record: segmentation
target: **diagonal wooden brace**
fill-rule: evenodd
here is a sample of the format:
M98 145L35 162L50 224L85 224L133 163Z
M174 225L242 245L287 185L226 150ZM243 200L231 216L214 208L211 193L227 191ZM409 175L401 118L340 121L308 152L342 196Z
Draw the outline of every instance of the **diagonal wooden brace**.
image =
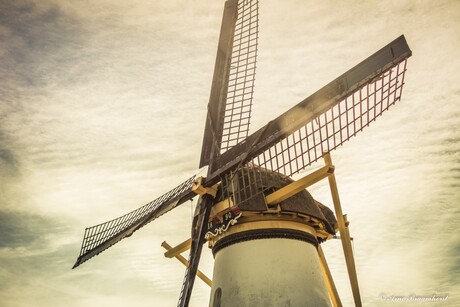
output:
M340 307L344 306L342 304L337 290L330 271L324 254L321 246L319 243L318 248L318 253L324 277L329 294L330 297L334 307Z
M342 245L343 249L349 277L355 304L356 307L361 307L362 305L359 288L354 258L352 250L350 235L347 227L348 223L345 221L341 206L338 192L337 185L334 174L330 174L328 178L333 201L337 220L338 226L340 232ZM332 161L329 153L325 153L323 157L326 165L332 165Z
M334 167L331 165L327 165L302 178L289 184L278 190L266 196L266 201L268 205L278 204L279 203L300 192L310 186L320 181L325 178L334 173Z
M212 287L212 280L199 270L197 270L197 276L201 279L208 285L211 287ZM189 266L189 262L179 253L177 255L177 253L172 256L176 258L187 267ZM169 252L173 249L165 240L161 245L163 247ZM190 241L190 239L186 241L183 243ZM166 257L166 252L165 255Z
M167 252L165 252L164 256L168 258L172 258L175 257L185 251L190 249L191 247L191 238L187 239L187 240L172 248L167 249Z

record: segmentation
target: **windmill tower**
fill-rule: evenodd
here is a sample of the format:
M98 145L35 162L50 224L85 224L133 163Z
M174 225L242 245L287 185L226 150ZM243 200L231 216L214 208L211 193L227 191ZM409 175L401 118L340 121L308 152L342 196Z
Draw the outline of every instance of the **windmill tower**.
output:
M401 98L407 59L412 54L403 35L399 37L249 136L249 128L256 66L258 33L258 0L229 0L225 3L201 153L200 167L208 166L206 178L193 176L175 188L147 204L123 216L86 229L80 253L74 268L108 248L160 216L198 195L199 199L195 212L190 239L174 247L164 242L167 257L176 257L187 265L178 306L188 306L196 274L211 286L210 306L342 306L320 245L334 237L339 230L356 307L362 306L346 217L342 212L330 152L361 131ZM332 195L334 211L314 199L305 189L323 179L328 181ZM214 253L215 262L212 281L197 270L203 245L207 242ZM295 181L289 177L298 174L311 164L323 158L325 165ZM184 251L190 249L188 262L180 254Z

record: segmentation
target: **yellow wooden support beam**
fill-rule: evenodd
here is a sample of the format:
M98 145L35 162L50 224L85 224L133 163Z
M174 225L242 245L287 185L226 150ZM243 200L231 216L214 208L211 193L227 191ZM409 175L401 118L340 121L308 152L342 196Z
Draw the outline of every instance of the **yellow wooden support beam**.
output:
M333 201L337 220L338 226L340 232L342 245L343 249L349 277L356 307L361 307L362 305L359 288L355 264L352 249L350 236L345 221L341 206L338 192L337 185L333 172L328 178ZM329 153L326 153L323 157L327 166L332 166L332 161Z
M331 165L327 165L302 178L285 186L282 188L266 196L266 201L268 205L278 204L279 203L298 193L317 182L331 175L334 171L334 167Z
M197 178L196 178L192 185L192 191L201 196L208 194L212 196L212 198L215 198L216 196L218 183L213 186L209 187L205 187L202 185L203 177L199 177Z
M172 248L170 248L165 252L164 256L168 258L172 258L191 248L191 238L189 238L189 239Z
M320 261L323 274L329 294L330 297L334 307L341 307L343 306L340 300L340 298L328 266L325 256L321 247L321 245L318 245L318 253Z
M212 280L210 279L203 273L199 270L198 269L196 275L201 279L208 285L211 287L212 287ZM174 255L175 259L176 258L183 264L187 267L189 266L189 262L181 255L179 254ZM172 250L172 247L165 241L160 245L163 247L168 251Z

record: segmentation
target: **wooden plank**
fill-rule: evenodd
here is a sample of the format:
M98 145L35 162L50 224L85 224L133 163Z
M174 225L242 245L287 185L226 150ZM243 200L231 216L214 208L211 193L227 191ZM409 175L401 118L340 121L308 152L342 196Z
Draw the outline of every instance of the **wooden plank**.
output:
M185 251L190 249L191 245L191 240L190 238L185 241L174 247L167 250L164 255L165 257L170 258L174 257L180 254Z
M358 281L354 258L352 249L350 236L347 228L342 210L336 182L334 174L331 174L328 178L333 201L339 230L340 232L342 245L344 253L346 264L355 304L356 307L361 307L362 305L360 294ZM324 158L326 165L332 165L331 157L329 153L324 155Z
M342 304L337 290L330 271L323 251L321 245L318 245L318 253L323 273L328 291L332 302L334 306L335 307L342 307Z
M208 285L211 287L212 287L212 280L210 279L203 273L199 270L198 269L196 275L201 279ZM178 254L176 255L174 255L174 257L187 267L189 266L189 263L182 255ZM172 247L165 241L160 245L165 248L168 252L172 250ZM190 239L186 241L185 242L192 240Z
M266 196L266 201L268 205L278 204L283 201L305 189L315 183L329 176L334 171L332 167L327 165L323 167L304 177L287 185L280 189Z

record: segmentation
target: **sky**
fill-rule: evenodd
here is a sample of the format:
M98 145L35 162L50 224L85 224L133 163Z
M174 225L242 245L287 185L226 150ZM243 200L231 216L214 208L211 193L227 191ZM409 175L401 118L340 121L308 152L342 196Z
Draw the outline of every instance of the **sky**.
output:
M14 1L0 0L0 303L7 307L40 306L175 306L179 294L185 267L177 261L164 258L161 243L178 244L189 237L194 202L186 203L76 269L70 270L79 253L84 228L118 217L152 200L198 172L199 157L224 1L115 1L97 0L75 1ZM362 298L366 306L414 305L409 302L382 301L381 296L447 295L449 299L432 305L460 306L460 136L460 59L460 1L331 1L267 0L260 3L259 53L251 128L252 132L299 102L403 33L414 55L409 59L402 100L360 134L332 153L343 210L348 216ZM330 240L323 247L344 306L352 306L352 297L339 240ZM197 278L190 306L206 306L209 298L209 288ZM319 183L308 189L316 199L332 207L327 183ZM212 277L212 253L205 247L199 268ZM316 162L309 170L321 167Z

